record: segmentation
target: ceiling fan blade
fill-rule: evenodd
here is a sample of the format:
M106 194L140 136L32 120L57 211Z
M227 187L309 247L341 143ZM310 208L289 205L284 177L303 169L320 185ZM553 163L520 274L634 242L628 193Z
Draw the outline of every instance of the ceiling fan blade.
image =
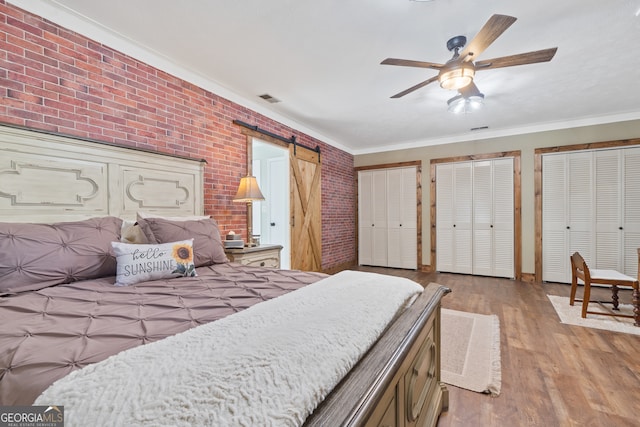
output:
M399 98L404 96L429 84L433 82L433 81L437 81L438 78L439 77L435 76L422 82L395 95L391 96L391 98Z
M557 47L547 49L502 57L475 62L476 71L521 65L544 62L550 61L554 56L557 50Z
M517 20L517 18L505 15L493 14L474 38L460 53L459 57L463 62L473 61L492 43Z
M443 67L443 64L434 63L430 62L419 61L399 59L393 58L387 58L381 62L381 64L390 65L404 66L424 68L429 68L438 70Z

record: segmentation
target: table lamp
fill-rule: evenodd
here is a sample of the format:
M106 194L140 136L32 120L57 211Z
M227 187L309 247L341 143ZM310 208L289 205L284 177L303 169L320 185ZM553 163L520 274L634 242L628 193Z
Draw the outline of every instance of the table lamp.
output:
M247 227L248 237L246 245L248 247L256 246L253 238L252 227L252 201L258 201L265 200L263 195L260 190L256 179L254 176L248 175L241 178L237 193L233 200L235 202L246 202L247 206Z

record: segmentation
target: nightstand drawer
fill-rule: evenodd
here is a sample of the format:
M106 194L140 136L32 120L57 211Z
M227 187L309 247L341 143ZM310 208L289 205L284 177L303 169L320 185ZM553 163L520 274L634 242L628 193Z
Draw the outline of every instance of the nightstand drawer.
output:
M256 247L237 249L227 249L225 252L230 261L236 262L244 265L260 267L275 268L280 268L280 252L283 246L277 245L262 245Z

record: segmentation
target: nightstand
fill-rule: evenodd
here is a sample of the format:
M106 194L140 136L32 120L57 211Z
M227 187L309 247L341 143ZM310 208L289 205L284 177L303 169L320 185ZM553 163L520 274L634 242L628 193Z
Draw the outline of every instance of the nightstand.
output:
M225 249L225 252L230 261L236 262L244 265L261 267L276 268L280 268L280 252L283 246L272 244L264 244L253 247L235 248Z

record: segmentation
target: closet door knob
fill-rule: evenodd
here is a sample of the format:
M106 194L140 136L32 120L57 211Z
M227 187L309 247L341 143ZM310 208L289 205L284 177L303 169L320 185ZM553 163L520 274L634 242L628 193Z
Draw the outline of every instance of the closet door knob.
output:
M619 230L623 230L623 227L621 226L620 225Z
M566 229L570 229L570 226L566 226Z

